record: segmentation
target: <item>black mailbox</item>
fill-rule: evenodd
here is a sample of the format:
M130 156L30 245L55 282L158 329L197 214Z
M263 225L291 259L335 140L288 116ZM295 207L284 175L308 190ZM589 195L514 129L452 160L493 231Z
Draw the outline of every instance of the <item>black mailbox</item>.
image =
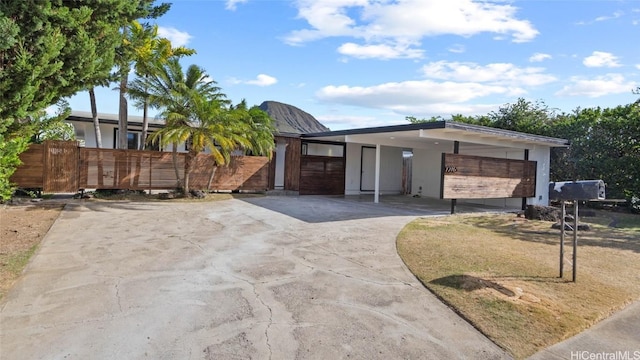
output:
M605 183L601 180L583 180L581 181L551 182L549 185L549 200L605 200Z

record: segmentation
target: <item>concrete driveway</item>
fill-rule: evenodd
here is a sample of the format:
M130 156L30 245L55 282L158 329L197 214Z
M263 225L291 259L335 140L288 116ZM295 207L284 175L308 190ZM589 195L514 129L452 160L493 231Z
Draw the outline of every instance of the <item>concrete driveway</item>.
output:
M324 197L260 197L205 203L69 203L48 234L26 272L1 305L0 358L5 359L374 359L507 358L505 353L433 296L412 276L396 253L395 238L401 228L418 215L429 215L429 210Z

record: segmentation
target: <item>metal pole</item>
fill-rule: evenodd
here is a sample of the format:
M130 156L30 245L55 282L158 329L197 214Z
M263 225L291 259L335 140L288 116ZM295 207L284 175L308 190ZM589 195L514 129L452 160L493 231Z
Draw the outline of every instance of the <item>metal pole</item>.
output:
M563 279L563 268L564 252L565 230L565 226L566 206L565 201L562 201L561 212L561 225L560 246L560 266L559 277Z
M576 283L577 253L577 242L578 220L578 201L574 199L574 218L573 241L573 272L572 281Z

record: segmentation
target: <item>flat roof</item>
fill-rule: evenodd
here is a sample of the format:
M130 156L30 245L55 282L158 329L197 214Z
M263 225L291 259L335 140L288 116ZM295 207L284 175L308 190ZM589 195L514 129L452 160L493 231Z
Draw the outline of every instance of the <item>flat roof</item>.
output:
M351 139L359 138L363 139L367 135L371 135L371 138L378 136L387 136L392 139L397 136L401 136L405 138L423 138L452 140L456 137L460 137L462 141L469 142L471 137L475 136L480 138L506 141L516 143L538 144L553 147L566 147L570 145L569 140L525 133L489 127L462 123L453 121L434 121L422 123L364 128L341 130L313 133L302 134L301 137L311 139L321 139L347 142Z
M91 112L83 111L72 111L66 120L72 121L89 122L93 122L93 118ZM101 123L118 125L118 114L110 114L98 113L98 118ZM149 127L157 128L161 128L165 126L165 120L160 118L152 117L148 117L148 121ZM133 116L129 115L128 120L129 124L139 125L141 126L143 122L143 116Z

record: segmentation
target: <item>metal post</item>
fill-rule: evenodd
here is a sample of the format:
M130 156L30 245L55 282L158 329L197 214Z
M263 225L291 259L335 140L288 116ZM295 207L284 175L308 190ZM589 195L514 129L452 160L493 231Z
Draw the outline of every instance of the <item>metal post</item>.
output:
M565 230L565 226L566 206L565 201L562 201L561 212L561 224L560 247L560 266L559 277L563 279L563 272L564 252Z
M456 210L457 203L457 199L451 199L451 214L455 214ZM459 145L460 145L459 141L454 141L454 149L453 153L455 154L459 154Z
M572 281L576 283L576 279L577 257L577 242L578 220L578 201L574 199L574 217L573 240L573 266Z

